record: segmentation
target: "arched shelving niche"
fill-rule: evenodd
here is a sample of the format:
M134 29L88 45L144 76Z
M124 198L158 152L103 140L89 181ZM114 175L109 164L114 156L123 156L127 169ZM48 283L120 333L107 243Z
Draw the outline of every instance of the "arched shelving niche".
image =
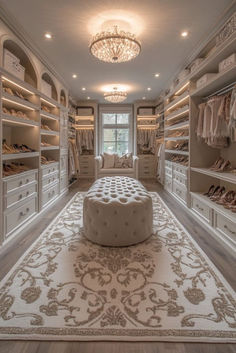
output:
M3 49L6 49L17 57L20 61L20 65L21 65L25 68L25 72L24 81L28 83L34 87L37 88L37 75L32 63L29 57L25 52L17 43L10 39L6 39L3 43Z
M46 73L43 73L41 78L42 78L43 82L44 81L52 87L51 92L51 98L52 98L57 101L58 101L58 96L56 87L52 79L49 75L49 74L45 72Z
M64 90L62 88L60 95L60 104L66 107L66 102L67 104L66 99L66 95Z

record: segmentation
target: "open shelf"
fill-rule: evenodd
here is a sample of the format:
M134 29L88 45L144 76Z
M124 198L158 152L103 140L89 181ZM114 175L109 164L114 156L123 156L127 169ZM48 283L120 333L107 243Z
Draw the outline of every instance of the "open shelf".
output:
M4 125L13 126L27 126L32 127L39 126L39 123L33 120L28 119L20 118L16 116L10 115L3 113L2 116L2 123L3 121Z
M172 89L164 98L167 100L168 99L172 96L179 92L184 91L190 84L189 80L190 74L187 75L189 76L187 76Z
M189 140L189 136L182 136L178 137L165 137L164 140L166 141L170 141L185 140Z
M57 131L53 131L41 129L41 135L57 136L59 136L59 132Z
M196 172L210 176L211 176L218 179L223 180L227 182L234 183L236 184L236 174L228 172L216 172L206 168L197 168L191 167L191 170L195 172Z
M180 109L179 109L168 115L167 115L165 119L166 121L171 120L184 115L186 114L186 116L188 112L189 114L189 108L184 107Z
M188 100L190 95L188 91L187 91L176 99L171 102L167 105L166 104L165 111L166 112L173 109L174 107L179 105L184 102Z
M26 152L24 153L7 154L2 154L2 159L3 161L8 160L21 159L28 158L37 157L39 156L39 152Z
M189 121L186 121L172 125L168 126L165 127L165 131L178 129L189 128Z
M59 103L53 99L47 96L42 93L40 93L40 99L42 103L48 105L53 108L57 108L59 105Z
M2 180L5 181L10 180L10 179L15 177L19 175L22 176L28 176L26 175L33 173L31 172L36 172L39 170L37 169L30 169L26 171L24 171L17 173L7 176L3 177Z
M190 79L195 81L202 76L207 73L213 73L218 71L218 64L223 60L233 53L235 52L236 44L236 33L234 33L229 39L224 41L221 45L219 45L213 53L206 58L190 76Z
M232 66L234 67L229 68L229 69L219 73L204 85L203 86L198 88L191 93L191 96L202 96L207 95L219 89L223 86L227 84L233 83L236 79L236 65Z
M168 153L176 154L185 155L189 155L189 152L187 151L183 151L173 150L165 149L165 152Z
M57 150L59 149L59 146L52 146L42 147L41 145L41 151Z
M13 75L7 71L3 68L1 68L0 71L2 74L2 79L3 83L5 81L9 87L16 88L16 89L24 94L32 94L30 95L36 94L38 93L36 89L32 86L26 82Z
M48 119L55 120L59 121L60 118L58 118L60 117L53 114L47 112L43 110L41 110L40 113L41 117Z
M8 106L15 107L20 107L21 109L24 108L24 109L32 111L39 110L39 106L36 105L28 101L15 96L7 93L8 92L2 92L2 101L7 103Z
M199 200L207 205L211 208L217 211L224 216L231 219L234 223L236 220L236 213L234 213L231 211L225 208L221 205L217 204L217 203L212 201L206 196L201 193L197 192L192 192L190 193L199 199Z

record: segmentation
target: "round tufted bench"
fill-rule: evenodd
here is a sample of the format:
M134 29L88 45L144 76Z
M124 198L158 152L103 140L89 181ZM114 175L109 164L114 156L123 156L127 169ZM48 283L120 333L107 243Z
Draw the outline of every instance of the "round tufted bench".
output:
M83 208L83 214L84 232L86 237L93 242L101 245L110 246L126 246L138 243L143 241L151 235L152 231L153 216L152 211L152 201L151 197L142 184L133 178L120 176L106 177L97 180L88 191L84 199Z

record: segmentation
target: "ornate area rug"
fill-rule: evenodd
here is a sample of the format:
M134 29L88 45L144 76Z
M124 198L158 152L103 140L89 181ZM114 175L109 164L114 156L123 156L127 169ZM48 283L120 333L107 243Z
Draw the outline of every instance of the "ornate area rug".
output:
M92 244L83 236L82 221L82 211L83 193L78 193L27 252L21 258L1 283L0 292L0 339L79 340L169 341L226 342L236 341L236 311L235 294L222 276L165 205L156 193L151 193L153 198L154 218L153 235L145 243L125 248L107 248Z

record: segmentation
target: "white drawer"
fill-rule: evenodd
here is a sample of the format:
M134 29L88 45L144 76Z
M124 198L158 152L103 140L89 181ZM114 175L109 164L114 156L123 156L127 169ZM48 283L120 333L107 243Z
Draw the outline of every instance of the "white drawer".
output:
M68 158L68 156L66 155L64 155L60 157L60 171L62 172L67 170Z
M50 188L44 191L43 190L42 197L42 203L43 207L45 205L56 197L59 193L59 183L56 184Z
M9 212L4 213L4 229L5 237L8 237L12 231L21 225L31 217L37 212L37 204L38 200L37 197L33 197L35 198L32 198L26 202L21 206L14 210Z
M173 191L176 196L177 196L185 202L187 202L187 194L186 189L179 185L181 184L174 182L173 183Z
M167 177L165 177L164 185L166 190L170 192L172 191L172 179Z
M168 177L172 177L172 169L171 169L167 167L166 169L165 167L165 175Z
M165 167L170 168L168 169L172 169L172 162L167 160L165 160Z
M94 155L80 155L79 158L80 161L94 161Z
M57 163L53 163L49 165L45 167L46 166L42 167L42 175L43 177L55 172L59 170L59 164Z
M31 196L35 193L35 197L36 196L37 190L37 184L35 183L36 184L31 184L26 188L21 189L23 190L18 190L14 192L7 194L4 198L4 208L6 209L14 205L17 205L17 203L22 203L22 201Z
M185 188L187 188L187 178L181 174L174 172L173 175L174 182L175 181L179 183Z
M234 223L233 221L232 221L222 215L217 212L215 212L215 226L216 230L217 230L228 238L232 242L236 245L236 218Z
M185 176L189 175L188 174L188 168L185 167L177 164L173 164L173 171L177 171L176 172L184 175Z
M204 219L207 223L212 224L213 212L213 211L208 205L201 201L197 198L192 195L191 198L191 207L198 215Z
M4 192L5 194L9 192L25 186L31 184L29 183L37 182L37 179L38 175L37 171L35 171L33 172L20 174L12 177L7 180L4 180Z
M55 173L48 175L50 176L45 176L42 181L42 188L45 189L49 187L49 186L57 181L59 181L59 176L58 172L55 172Z
M60 177L60 191L62 191L67 188L68 184L68 177L66 174Z

